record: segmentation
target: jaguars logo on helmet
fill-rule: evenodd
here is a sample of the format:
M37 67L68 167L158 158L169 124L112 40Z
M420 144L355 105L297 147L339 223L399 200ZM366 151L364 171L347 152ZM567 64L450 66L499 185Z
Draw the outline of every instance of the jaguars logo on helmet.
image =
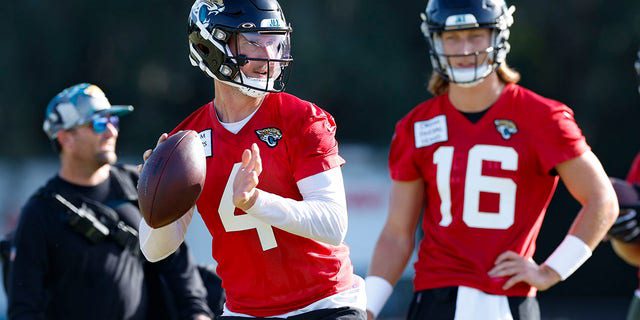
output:
M514 122L510 120L498 119L494 121L497 130L501 135L503 139L508 140L515 134L519 131L518 130Z
M201 29L206 29L206 28L210 22L210 15L216 15L224 11L225 7L223 1L212 1L214 2L201 1L194 5L191 10L191 15L190 19L198 22Z
M255 131L261 141L264 141L269 147L274 148L282 137L282 135L281 131L277 128L264 128L266 129L261 129Z

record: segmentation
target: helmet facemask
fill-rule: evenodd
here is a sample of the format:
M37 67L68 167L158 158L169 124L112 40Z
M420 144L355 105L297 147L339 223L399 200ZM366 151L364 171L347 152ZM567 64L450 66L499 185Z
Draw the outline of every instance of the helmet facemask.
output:
M288 67L292 60L290 53L290 39L288 33L235 32L225 48L228 61L223 65L221 73L233 79L230 84L238 87L244 93L250 96L260 96L270 92L280 92L284 90L284 86L290 73Z
M440 34L434 34L432 42L434 49L430 50L432 64L437 65L435 68L438 72L451 82L464 87L471 87L480 83L496 69L498 65L496 54L498 51L493 44L483 50L468 53L458 54L445 54ZM474 60L473 67L463 68L458 68L453 66L452 59L459 59L472 56ZM491 38L496 39L495 35ZM495 31L491 31L494 35Z

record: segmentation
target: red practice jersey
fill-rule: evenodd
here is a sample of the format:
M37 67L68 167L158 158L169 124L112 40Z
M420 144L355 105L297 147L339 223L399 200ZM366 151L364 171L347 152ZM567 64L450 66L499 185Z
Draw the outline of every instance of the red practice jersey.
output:
M626 179L629 183L636 184L640 184L640 153L639 153L634 160Z
M217 117L213 102L206 104L192 114L173 130L196 130L201 137L207 157L207 172L205 186L197 202L197 208L212 236L212 256L218 263L217 272L221 278L227 297L227 308L234 312L260 317L266 317L285 313L299 309L316 301L347 289L351 287L353 270L346 245L334 246L295 235L273 227L235 208L232 203L233 179L240 166L242 152L254 143L259 145L263 168L258 188L290 199L303 200L295 182L302 179L342 165L344 161L338 154L338 147L335 137L335 123L331 115L315 105L284 93L267 95L256 113L237 134L231 133L222 126Z
M416 291L447 286L468 286L493 294L516 296L535 296L535 289L525 283L521 283L506 291L501 288L508 278L492 278L487 275L500 253L511 250L525 257L532 257L535 250L535 243L547 207L558 181L554 166L578 156L589 149L570 108L558 102L545 98L517 85L511 84L506 86L498 100L475 125L453 107L446 94L431 99L417 106L397 124L390 152L389 163L392 180L401 181L423 180L425 184L425 207L422 226L425 235L420 244L414 286Z

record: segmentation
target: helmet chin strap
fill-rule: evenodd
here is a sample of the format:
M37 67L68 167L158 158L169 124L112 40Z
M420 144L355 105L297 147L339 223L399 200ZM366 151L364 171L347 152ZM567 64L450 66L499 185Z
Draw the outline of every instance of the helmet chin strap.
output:
M244 94L253 97L262 97L268 93L264 91L272 91L273 89L274 80L270 77L264 78L256 78L250 77L244 74L244 72L240 71L239 77L241 77L241 83L245 85L240 89ZM259 88L263 88L266 90L260 90L251 88L249 87ZM238 81L238 79L235 80Z
M257 90L246 87L241 86L237 88L239 89L239 91L245 95L254 98L260 98L266 96L268 92Z
M225 84L235 88L241 93L247 96L254 98L258 98L266 96L268 92L261 90L254 89L246 86L246 84L256 87L260 87L260 84L263 88L266 83L260 79L253 78L247 77L241 72L244 85L240 83L232 81L221 80L216 77L215 78ZM239 82L239 77L235 79ZM272 87L272 83L270 83L270 87Z
M217 80L221 82L226 85L230 86L237 89L239 92L245 95L253 98L257 98L264 97L268 92L263 91L250 88L247 87L235 82L231 81L221 80L216 77L213 77Z
M487 63L484 63L476 68L457 68L449 67L447 71L452 82L459 86L467 88L469 87L473 87L481 83L493 70L492 66Z

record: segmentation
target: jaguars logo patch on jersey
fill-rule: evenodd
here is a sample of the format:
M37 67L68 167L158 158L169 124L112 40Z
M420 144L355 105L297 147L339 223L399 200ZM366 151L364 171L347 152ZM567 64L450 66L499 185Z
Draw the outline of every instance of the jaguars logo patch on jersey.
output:
M515 134L519 131L518 130L517 127L513 121L504 119L495 119L494 123L498 132L499 132L503 139L508 140Z
M265 128L263 129L257 130L255 131L260 140L266 143L269 147L274 148L282 137L282 135L281 131L277 128Z

